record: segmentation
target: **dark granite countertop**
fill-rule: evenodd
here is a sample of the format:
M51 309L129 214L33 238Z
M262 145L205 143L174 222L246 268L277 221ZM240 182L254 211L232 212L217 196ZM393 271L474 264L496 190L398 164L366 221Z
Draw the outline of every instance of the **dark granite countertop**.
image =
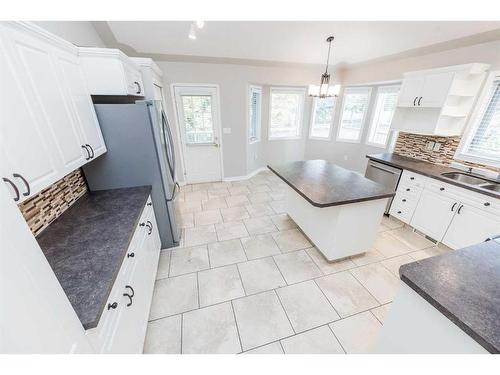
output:
M137 225L151 190L148 186L90 192L82 197L36 238L55 274L72 305L84 328L88 329L96 327L108 298Z
M401 279L427 301L487 350L492 353L500 353L500 243L493 241L489 241L480 244L401 266L399 271Z
M497 198L500 198L500 194L490 190L463 184L459 182L441 175L442 173L453 172L465 173L464 171L454 168L437 165L424 161L394 153L383 153L381 154L372 154L366 155L367 158L395 167L408 170L417 173L463 188Z
M393 197L395 192L356 173L324 160L308 160L306 161L297 161L279 165L269 166L267 167L315 207L326 207L379 199Z

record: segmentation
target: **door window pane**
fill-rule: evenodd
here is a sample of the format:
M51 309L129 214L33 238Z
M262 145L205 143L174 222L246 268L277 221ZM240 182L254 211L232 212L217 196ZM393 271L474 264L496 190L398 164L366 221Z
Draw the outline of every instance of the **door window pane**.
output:
M335 102L335 97L329 97L327 98L316 98L314 102L313 116L311 125L310 134L310 138L319 138L328 139L330 136L330 130L332 125L334 112Z
M344 92L342 114L337 137L338 140L357 142L360 140L363 128L366 112L368 108L371 88L367 87L361 87L359 88L346 88Z
M304 90L298 89L280 89L271 88L271 115L269 129L269 139L276 139L300 138L302 115L302 110L304 99Z
M386 86L384 87L379 87L377 91L377 97L371 125L368 137L368 143L376 145L385 146L389 135L390 127L393 115L396 108L399 91L399 86Z
M185 125L186 143L190 144L214 143L213 125L211 96L207 95L181 95Z

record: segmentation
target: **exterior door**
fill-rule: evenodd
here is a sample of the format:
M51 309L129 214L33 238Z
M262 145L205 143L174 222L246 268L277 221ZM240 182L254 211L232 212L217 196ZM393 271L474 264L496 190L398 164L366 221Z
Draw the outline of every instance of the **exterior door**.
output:
M216 87L174 86L175 100L183 153L185 172L185 179L187 183L194 183L220 181L222 177L220 141L220 129L218 107L218 91Z

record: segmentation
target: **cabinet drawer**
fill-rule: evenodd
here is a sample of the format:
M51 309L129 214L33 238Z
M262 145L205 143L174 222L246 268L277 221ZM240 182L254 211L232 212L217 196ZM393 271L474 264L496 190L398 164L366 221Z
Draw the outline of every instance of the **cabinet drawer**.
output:
M404 208L413 212L418 202L419 195L415 194L411 194L397 193L395 196L392 204L398 207Z
M408 224L410 223L412 215L413 215L414 208L404 207L401 206L396 203L397 204L392 203L389 213L396 218L405 223Z
M415 187L423 188L425 185L428 178L422 175L412 172L405 170L404 170L401 177L400 182L400 184L402 184Z

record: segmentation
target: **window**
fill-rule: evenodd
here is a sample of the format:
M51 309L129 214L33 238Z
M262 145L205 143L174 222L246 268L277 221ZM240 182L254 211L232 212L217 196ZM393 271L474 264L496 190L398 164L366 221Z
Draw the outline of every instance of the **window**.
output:
M197 144L210 143L214 142L212 111L212 97L209 95L181 95L185 126L186 142L188 144Z
M398 96L400 88L399 86L382 86L377 89L377 95L371 123L368 135L367 144L384 147L386 146L389 135L391 122L397 103Z
M312 117L309 135L309 138L314 139L323 139L327 140L330 139L330 133L333 121L335 102L336 97L329 97L325 98L315 98L313 105Z
M490 73L474 113L471 119L469 131L463 142L460 146L457 158L465 160L473 161L495 166L500 166L500 71Z
M301 137L301 128L303 107L305 96L305 89L287 88L271 88L270 103L269 139L296 139Z
M249 139L250 143L256 142L260 140L261 122L261 112L262 92L262 88L255 86L250 86L249 91L249 105L248 109L249 113L248 115L249 127Z
M344 90L342 112L337 135L337 140L349 142L359 142L361 137L367 111L369 104L371 89L370 87L351 87Z

